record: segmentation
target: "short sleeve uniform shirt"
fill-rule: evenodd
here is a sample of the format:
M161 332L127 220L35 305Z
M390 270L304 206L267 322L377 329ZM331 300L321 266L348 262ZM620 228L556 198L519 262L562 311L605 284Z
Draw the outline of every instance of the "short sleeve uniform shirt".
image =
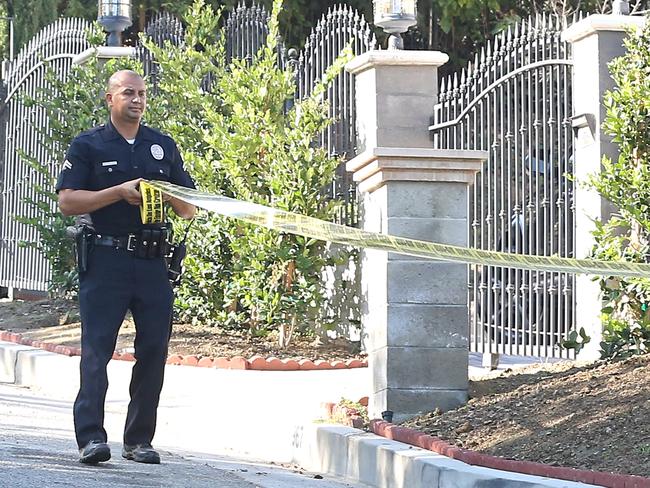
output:
M173 139L147 126L141 125L133 145L127 142L110 123L103 125L82 133L74 139L68 150L64 164L56 185L56 191L65 189L99 191L138 178L167 181L182 186L194 188L194 184L189 174L185 171L182 159ZM93 224L97 233L120 236L137 231L144 227L141 221L139 207L122 200L91 213Z

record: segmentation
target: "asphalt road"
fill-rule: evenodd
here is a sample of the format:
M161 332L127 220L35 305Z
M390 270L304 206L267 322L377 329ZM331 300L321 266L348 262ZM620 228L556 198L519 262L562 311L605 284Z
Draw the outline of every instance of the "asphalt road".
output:
M169 448L160 449L162 465L145 465L125 460L120 456L121 444L111 443L113 457L109 462L94 466L79 464L72 428L71 400L49 398L28 389L0 383L0 488L56 488L60 487L93 488L148 488L159 487L204 488L348 488L365 486L332 479L322 479L317 475L290 469L186 452L170 452ZM118 415L109 411L106 416Z

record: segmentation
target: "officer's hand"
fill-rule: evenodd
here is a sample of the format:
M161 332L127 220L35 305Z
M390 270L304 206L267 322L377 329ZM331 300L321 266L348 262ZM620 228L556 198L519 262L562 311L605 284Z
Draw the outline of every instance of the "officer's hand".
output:
M123 200L127 201L129 204L133 205L138 206L142 204L142 198L138 188L139 183L142 181L142 177L134 180L128 181L119 185L119 192Z

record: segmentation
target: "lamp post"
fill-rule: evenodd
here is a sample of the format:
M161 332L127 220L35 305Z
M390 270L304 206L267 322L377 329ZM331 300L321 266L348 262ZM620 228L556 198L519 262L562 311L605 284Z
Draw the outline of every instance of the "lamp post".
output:
M625 0L613 0L612 5L612 15L629 15L630 9L629 1Z
M127 28L132 25L131 12L131 0L98 0L98 21L109 34L107 42L107 46L121 46L121 33Z
M374 0L374 24L390 34L388 42L388 49L403 49L403 41L401 34L417 23L417 0Z

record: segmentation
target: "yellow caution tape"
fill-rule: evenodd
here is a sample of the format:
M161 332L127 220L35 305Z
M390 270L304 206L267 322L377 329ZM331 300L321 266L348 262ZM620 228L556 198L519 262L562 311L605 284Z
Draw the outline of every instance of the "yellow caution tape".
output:
M162 223L164 220L164 210L163 199L161 190L155 188L149 183L142 181L139 185L140 191L142 198L142 204L140 208L141 219L143 224L149 224Z
M650 277L650 264L619 261L615 262L547 256L522 255L461 247L375 233L328 222L310 217L178 186L167 182L151 181L149 184L167 194L203 209L275 230L331 242L363 248L368 248L445 261L514 268L535 271L546 271L610 276L639 277Z

